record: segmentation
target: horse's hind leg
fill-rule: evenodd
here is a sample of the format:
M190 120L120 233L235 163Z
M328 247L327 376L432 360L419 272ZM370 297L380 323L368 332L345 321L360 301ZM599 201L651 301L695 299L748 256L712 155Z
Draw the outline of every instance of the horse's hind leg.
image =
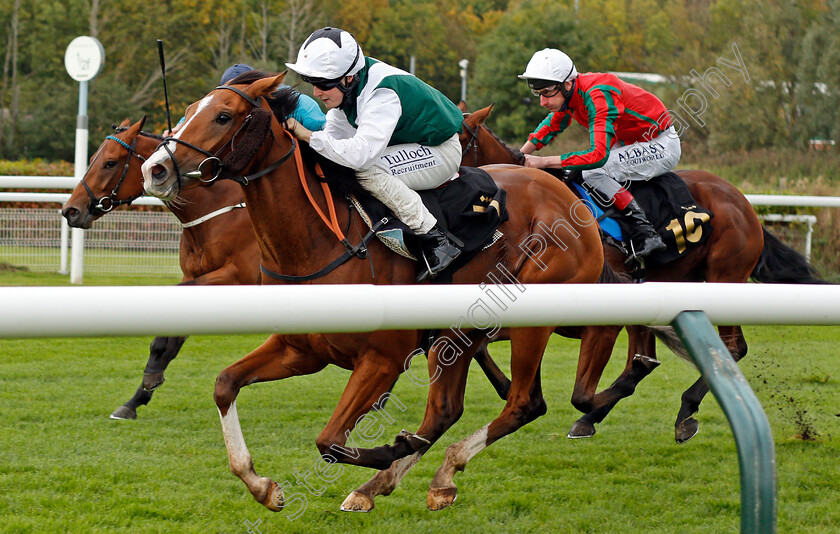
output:
M242 359L224 369L217 378L214 393L214 400L218 408L231 471L242 479L255 499L273 511L283 510L284 502L282 487L269 478L258 476L244 439L237 412L235 400L241 388L252 383L277 380L289 377L314 373L324 368L326 364L311 355L302 353L290 347L279 336L271 336L267 341Z
M627 364L621 375L606 389L598 393L593 397L591 410L575 422L566 437L573 438L591 437L595 432L595 424L600 423L620 400L633 394L637 385L660 364L655 355L655 340L649 331L642 332L638 327L628 326L629 343Z
M477 454L496 441L520 428L546 412L546 405L542 396L539 378L540 363L552 328L520 328L511 330L511 377L512 383L506 406L495 420L459 442L447 447L444 461L432 480L427 497L427 507L431 510L440 510L453 503L457 495L457 488L453 481L456 472L463 471L469 461Z
M136 410L139 406L148 404L152 396L152 392L164 382L164 372L169 363L175 358L187 337L156 337L150 345L150 355L145 369L142 383L132 398L112 413L110 419L136 419Z
M701 377L681 395L681 406L675 424L675 439L677 443L684 443L696 435L699 429L699 422L691 416L698 412L700 403L709 390L705 380ZM747 352L747 345L740 326L719 326L719 332L722 340L736 362L743 358Z

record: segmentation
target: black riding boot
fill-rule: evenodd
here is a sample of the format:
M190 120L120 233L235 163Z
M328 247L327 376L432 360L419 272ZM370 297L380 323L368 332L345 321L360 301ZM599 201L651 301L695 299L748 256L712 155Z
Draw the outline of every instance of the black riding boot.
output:
M630 244L631 254L627 261L627 264L635 258L643 258L658 250L666 248L666 246L647 218L644 212L635 199L627 205L626 209L619 214L618 221L621 223L622 229L626 234L626 242Z
M422 282L431 276L433 278L451 264L460 254L461 250L454 246L442 231L434 226L426 235L428 244L424 248L423 255L428 268L422 271L417 278L417 282Z

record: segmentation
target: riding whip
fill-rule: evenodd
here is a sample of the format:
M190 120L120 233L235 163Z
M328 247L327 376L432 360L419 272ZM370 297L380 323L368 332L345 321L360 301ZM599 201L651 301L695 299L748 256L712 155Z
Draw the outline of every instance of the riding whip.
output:
M166 82L165 69L165 62L164 57L163 42L161 39L157 39L158 48L161 68L163 81L165 101L167 122L168 127L169 135L172 135L172 130L170 110L168 99L168 95Z

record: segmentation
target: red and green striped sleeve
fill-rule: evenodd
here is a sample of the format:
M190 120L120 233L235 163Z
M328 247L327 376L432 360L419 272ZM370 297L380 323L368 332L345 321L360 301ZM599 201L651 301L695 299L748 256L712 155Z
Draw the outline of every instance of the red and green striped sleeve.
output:
M538 150L549 144L553 138L564 131L570 123L572 116L570 111L563 112L552 112L543 120L534 132L529 135L528 140L535 145Z
M583 104L586 109L589 125L590 146L588 150L566 153L561 156L563 167L575 170L580 170L598 168L605 164L609 156L611 146L615 137L614 123L619 117L623 105L614 96L620 96L620 90L614 87L606 85L598 85L583 93Z

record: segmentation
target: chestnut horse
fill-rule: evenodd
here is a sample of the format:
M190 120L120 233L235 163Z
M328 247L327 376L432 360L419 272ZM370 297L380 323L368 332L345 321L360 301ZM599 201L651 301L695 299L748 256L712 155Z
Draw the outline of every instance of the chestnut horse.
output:
M229 181L214 185L212 193L205 188L194 188L185 193L177 202L166 204L183 226L180 244L180 264L183 275L181 285L226 285L259 283L258 247L239 186ZM126 119L115 134L106 138L92 157L88 170L61 210L70 227L89 229L95 221L118 206L129 204L143 194L143 181L140 166L163 138L143 132L144 118L133 125ZM111 414L111 419L136 419L136 408L149 403L154 389L163 384L165 368L177 355L187 337L157 337L152 342L142 382L133 397Z
M245 84L238 79L216 89L187 109L185 124L175 137L167 140L142 166L147 193L171 200L199 179L231 178L240 182L260 247L261 267L270 274L262 282L413 284L419 267L414 262L394 254L368 234L344 237L341 222L355 217L340 195L328 193L314 195L311 189L321 190L319 179L303 160L297 143L267 109L266 97L285 78L283 74ZM388 331L360 334L271 335L261 346L220 373L213 393L220 417L231 470L242 479L255 499L271 510L283 509L283 488L268 478L258 476L243 437L235 401L242 386L314 373L331 364L353 370L337 407L316 443L325 463L340 462L383 470L346 498L342 510L370 510L377 495L389 494L420 457L461 416L469 361L486 331L472 325L462 331L460 325L447 331L431 346L427 363L434 376L429 387L426 414L416 434L400 432L393 445L368 449L344 446L352 429L384 395L421 343L422 332L415 330ZM477 284L500 279L498 273L521 288L531 283L596 283L604 268L602 247L592 218L565 220L578 201L565 186L543 171L512 166L494 166L487 169L499 185L507 191L509 219L499 227L504 236L453 274L454 283ZM446 459L431 483L427 500L430 509L441 509L452 503L457 492L452 476L480 451L546 412L539 379L540 364L552 327L511 328L511 386L504 409L496 419L446 451ZM565 246L548 247L540 265L517 245L535 237L561 241ZM445 340L462 340L456 359ZM366 241L366 260L357 262L355 254Z
M824 283L803 256L784 244L763 227L749 202L737 188L716 175L701 170L681 170L676 172L684 181L698 204L710 210L714 215L712 233L705 242L678 259L665 265L646 266L646 279L652 281L742 283L750 279L766 283ZM655 355L655 341L649 330L628 328L630 346L626 368L610 387L596 394L596 390L610 352L581 352L572 403L585 413L571 428L568 437L589 437L595 433L595 424L602 421L619 400L632 394L637 384L658 365ZM524 158L520 151L509 147L488 129L484 124L492 109L492 105L470 114L462 101L459 106L465 113L464 130L461 136L464 161L476 166L503 163L522 165ZM700 424L693 417L709 388L700 377L682 396L680 409L675 424L675 440L683 444L697 433ZM736 362L747 354L747 345L740 326L719 326L720 335ZM629 273L622 254L617 248L603 244L605 259L616 272ZM482 358L487 360L483 367L493 369L495 365L489 355L477 354L476 359ZM504 389L505 376L489 376L493 383Z

